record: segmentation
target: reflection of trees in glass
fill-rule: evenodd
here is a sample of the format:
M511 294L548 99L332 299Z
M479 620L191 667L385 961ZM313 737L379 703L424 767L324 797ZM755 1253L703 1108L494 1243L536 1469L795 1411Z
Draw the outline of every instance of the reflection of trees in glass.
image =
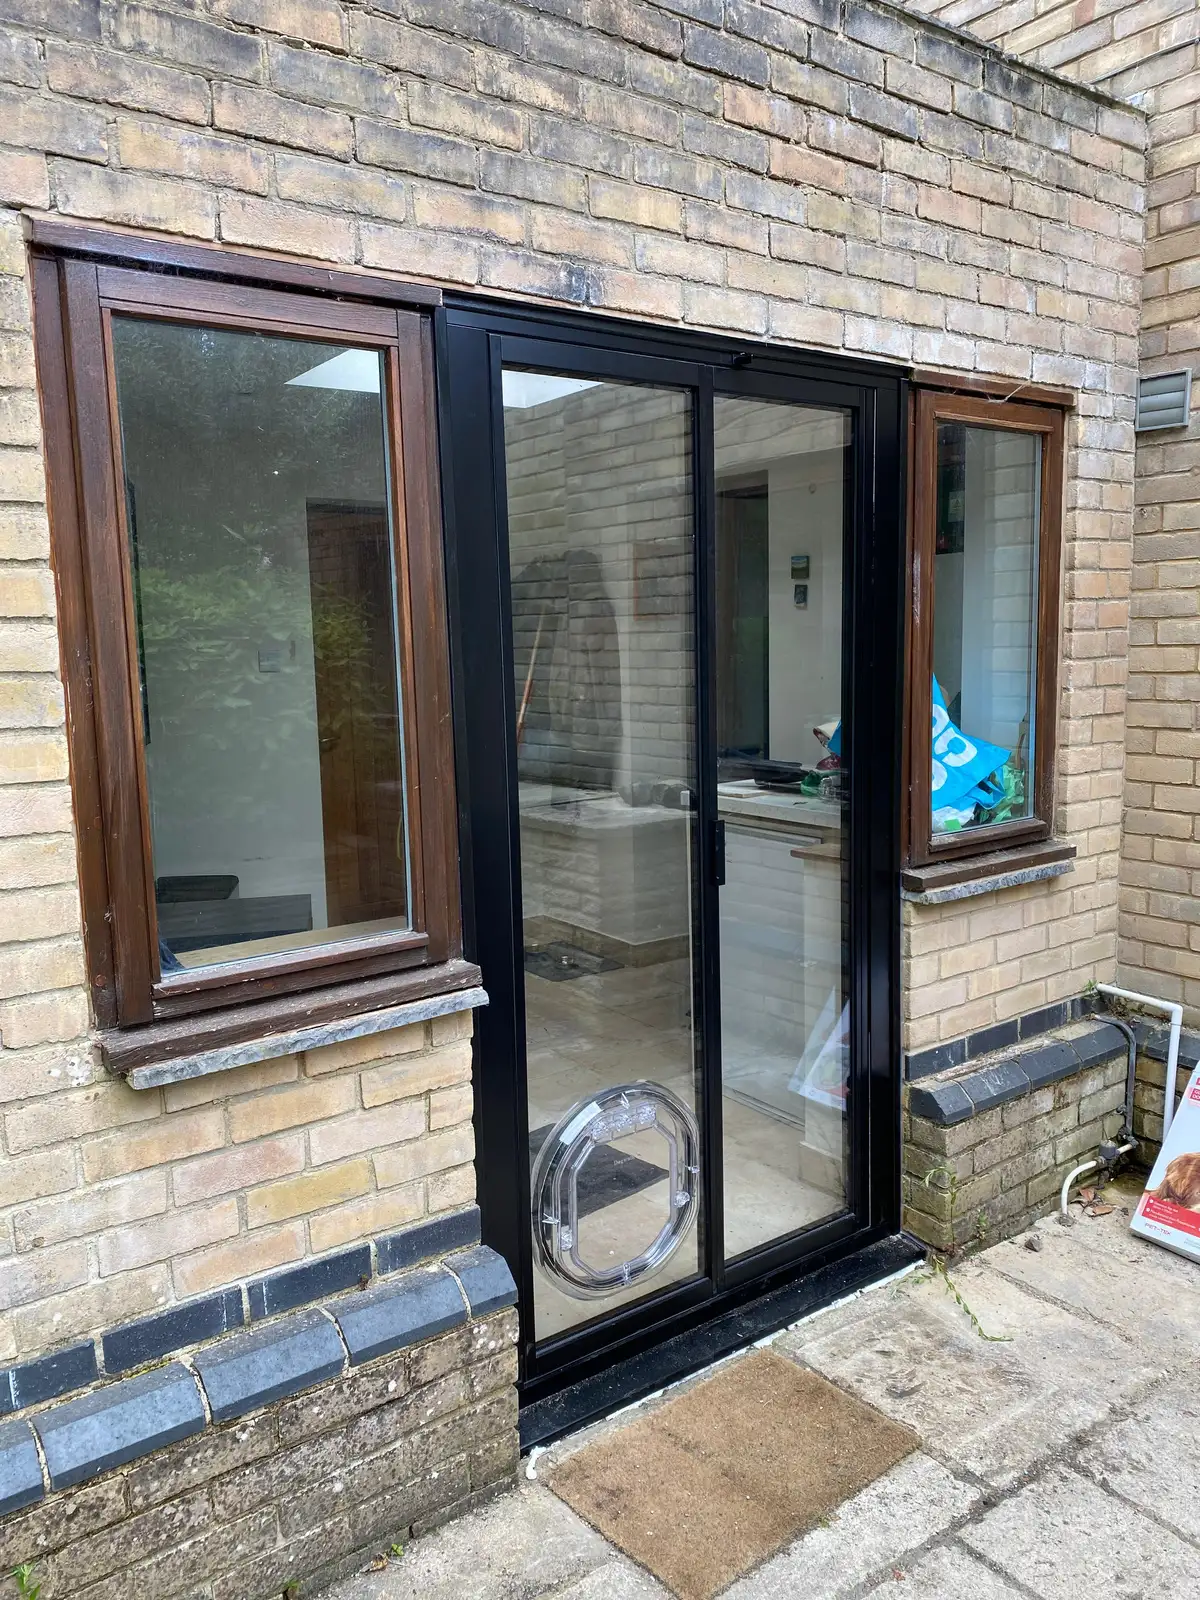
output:
M275 678L260 669L259 651L270 642L287 651L311 635L316 650L350 692L364 692L371 679L368 625L358 605L345 596L310 586L307 572L276 562L268 552L269 530L251 526L239 533L228 527L208 531L177 529L170 557L144 555L138 567L141 650L155 724L216 751L244 744L250 727L263 750L276 750L303 729L316 729L312 696L281 696L263 691Z

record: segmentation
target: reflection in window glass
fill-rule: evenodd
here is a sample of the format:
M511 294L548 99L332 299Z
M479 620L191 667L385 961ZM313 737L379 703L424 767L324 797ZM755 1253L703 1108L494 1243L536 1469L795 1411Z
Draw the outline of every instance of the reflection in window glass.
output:
M503 400L520 839L529 1150L536 1181L530 1216L536 1239L554 1239L554 1250L538 1250L534 1289L534 1333L544 1341L698 1273L700 1229L680 1226L679 1192L701 1186L698 1169L671 1183L680 1151L649 1112L667 1095L686 1119L698 1120L693 1013L692 928L697 866L692 806L696 787L692 410L686 392L505 368ZM556 1145L567 1177L555 1184Z
M718 746L718 812L725 838L725 881L720 893L722 1144L724 1167L724 1247L727 1258L740 1257L841 1211L846 1205L846 1135L850 1066L848 935L848 745L843 745L843 553L850 418L842 412L718 395L713 403L717 504L715 697Z
M1041 442L1037 434L942 422L937 429L937 479L933 609L932 820L935 835L1031 817L1036 670L1036 634Z
M407 926L409 900L396 642L396 600L379 353L337 345L116 317L113 333L137 633L161 967L163 973Z

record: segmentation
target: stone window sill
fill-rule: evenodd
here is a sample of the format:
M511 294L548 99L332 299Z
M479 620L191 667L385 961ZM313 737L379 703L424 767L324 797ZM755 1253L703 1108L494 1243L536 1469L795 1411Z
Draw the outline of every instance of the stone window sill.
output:
M136 1089L150 1089L220 1072L481 1007L489 1002L477 967L465 961L452 961L440 967L332 987L322 992L257 1003L126 1030L104 1031L99 1040L106 1066Z
M904 868L901 873L901 894L903 899L919 904L932 905L969 898L1024 884L1058 877L1073 870L1076 846L1051 840L990 853L978 857Z

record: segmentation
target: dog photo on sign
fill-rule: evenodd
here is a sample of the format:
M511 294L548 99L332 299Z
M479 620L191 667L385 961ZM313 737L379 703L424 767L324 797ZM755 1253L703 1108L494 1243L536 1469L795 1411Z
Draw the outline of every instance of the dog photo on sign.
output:
M1162 1180L1153 1192L1156 1199L1200 1212L1200 1153L1186 1152L1171 1159L1167 1166Z
M1167 1115L1169 1125L1145 1190L1131 1220L1132 1232L1200 1262L1200 1065L1196 1066L1174 1116Z

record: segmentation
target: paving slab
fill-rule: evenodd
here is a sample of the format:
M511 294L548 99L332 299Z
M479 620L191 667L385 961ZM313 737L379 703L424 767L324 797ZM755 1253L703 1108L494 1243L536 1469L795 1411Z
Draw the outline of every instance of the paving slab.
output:
M1105 1432L1081 1455L1081 1469L1105 1486L1194 1540L1200 1543L1200 1388L1194 1368L1191 1374L1155 1390L1130 1417ZM1194 1325L1200 1334L1200 1320Z
M844 1504L826 1525L814 1529L726 1591L726 1600L831 1600L853 1593L876 1572L945 1531L969 1514L980 1499L980 1490L953 1477L942 1465L919 1453L908 1458Z
M1073 1207L1077 1222L1066 1229L1055 1219L1045 1219L1032 1232L1043 1243L1040 1252L1026 1248L1026 1235L994 1247L986 1253L987 1267L1117 1332L1157 1362L1189 1360L1196 1354L1200 1314L1200 1272L1195 1263L1129 1233L1128 1217L1117 1211L1104 1218L1088 1218Z
M1081 1593L1098 1592L1128 1600L1149 1600L1156 1596L1192 1596L1200 1594L1200 1552L1067 1467L1056 1467L986 1514L978 1524L963 1529L962 1539L973 1550L1045 1600L1077 1600Z
M382 1573L362 1573L337 1588L337 1600L540 1600L614 1562L616 1551L547 1489L539 1485L524 1485L414 1543Z
M937 1276L910 1281L881 1308L822 1334L820 1322L788 1331L777 1345L917 1431L932 1454L999 1487L1010 1484L1125 1402L1135 1401L1164 1370L1140 1357L1114 1333L1045 1300L990 1269L981 1258L954 1270L953 1280L992 1340L981 1337Z
M627 1561L609 1562L564 1589L555 1591L554 1600L671 1600L670 1592L642 1569Z
M910 1570L901 1563L878 1585L869 1591L866 1600L1026 1600L1021 1592L955 1543L928 1552Z

